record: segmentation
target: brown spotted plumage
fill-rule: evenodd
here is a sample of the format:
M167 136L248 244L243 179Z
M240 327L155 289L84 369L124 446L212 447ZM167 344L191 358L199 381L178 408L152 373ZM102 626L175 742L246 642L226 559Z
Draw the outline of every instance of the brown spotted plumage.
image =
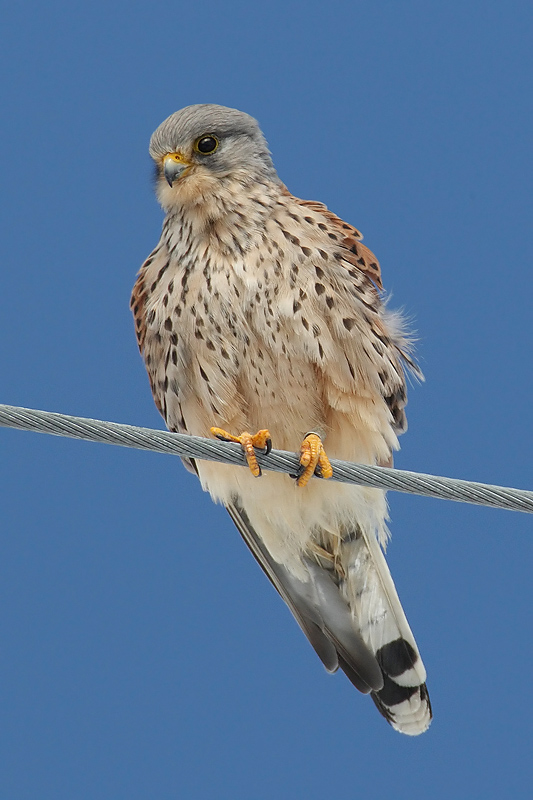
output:
M265 445L268 431L276 448L301 452L303 467L316 464L327 474L327 456L370 464L391 464L399 433L405 429L405 365L413 367L399 317L384 308L379 263L361 241L360 233L319 203L296 199L279 180L257 122L244 113L219 106L190 106L169 117L152 136L150 150L158 172L157 193L166 215L159 244L143 265L133 291L132 304L139 346L146 364L155 401L170 429L208 437L212 428L244 444L249 462L251 444ZM341 668L356 687L371 696L386 719L398 730L413 735L424 731L432 719L423 665L382 553L387 538L385 497L383 491L320 480L293 480L284 474L268 473L259 478L246 469L203 461L189 464L214 499L223 503L258 561L291 610L329 672Z

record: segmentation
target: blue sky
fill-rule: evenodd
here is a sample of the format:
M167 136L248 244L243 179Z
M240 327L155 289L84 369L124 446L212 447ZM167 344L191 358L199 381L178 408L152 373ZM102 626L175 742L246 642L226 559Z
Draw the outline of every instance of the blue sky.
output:
M162 215L152 194L148 136L166 116L188 103L215 102L246 110L260 120L281 177L297 196L323 201L365 233L365 242L379 257L393 306L405 308L419 334L418 353L427 383L411 388L408 430L396 463L405 468L532 489L531 369L532 11L529 2L389 2L269 3L60 3L18 3L4 9L1 36L2 312L0 316L0 402L161 428L135 344L128 303L135 273L158 239ZM328 677L290 615L249 555L222 509L216 507L174 458L2 429L0 473L0 795L11 800L179 798L248 800L339 797L450 798L529 797L532 776L533 532L531 516L391 494L391 568L424 658L436 718L429 732L415 740L396 735L342 676Z

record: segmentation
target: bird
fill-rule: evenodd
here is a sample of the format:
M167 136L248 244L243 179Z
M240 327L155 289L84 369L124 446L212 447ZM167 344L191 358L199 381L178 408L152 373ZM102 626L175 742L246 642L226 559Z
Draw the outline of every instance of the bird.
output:
M149 151L154 163L156 196L165 213L160 240L139 271L131 299L138 345L144 360L155 402L169 430L241 443L245 467L184 458L185 466L199 477L203 489L226 508L244 541L296 619L328 672L342 671L360 692L369 694L382 715L396 731L415 736L428 729L432 716L424 666L383 554L389 537L387 503L383 490L330 481L332 459L391 466L399 435L405 430L406 373L420 374L412 355L412 342L401 315L388 309L377 258L361 241L361 233L320 203L295 198L278 177L266 140L255 118L239 110L212 104L195 104L171 114L152 134ZM297 476L260 471L256 452L269 452L273 442L277 448L300 453L300 466Z

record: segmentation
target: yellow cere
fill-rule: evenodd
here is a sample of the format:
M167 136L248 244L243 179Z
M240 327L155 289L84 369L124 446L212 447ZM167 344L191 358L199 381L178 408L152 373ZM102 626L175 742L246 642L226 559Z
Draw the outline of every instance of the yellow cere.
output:
M165 163L169 160L173 161L179 164L185 164L189 163L181 153L177 152L173 153L166 154L163 158L163 163Z

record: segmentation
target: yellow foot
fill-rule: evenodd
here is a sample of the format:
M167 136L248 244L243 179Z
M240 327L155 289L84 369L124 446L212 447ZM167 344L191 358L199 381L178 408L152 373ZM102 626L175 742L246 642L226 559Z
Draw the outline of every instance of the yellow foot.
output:
M257 460L254 448L263 450L265 455L269 454L272 448L272 443L269 431L267 429L261 430L254 435L247 432L242 432L239 436L235 436L222 429L213 426L210 431L215 437L223 441L227 441L239 443L242 448L249 467L252 473L256 477L260 477L262 472Z
M333 473L332 467L326 454L320 437L314 433L308 433L301 444L300 463L303 469L297 480L297 485L301 487L305 486L313 474L315 474L325 479L331 478Z

